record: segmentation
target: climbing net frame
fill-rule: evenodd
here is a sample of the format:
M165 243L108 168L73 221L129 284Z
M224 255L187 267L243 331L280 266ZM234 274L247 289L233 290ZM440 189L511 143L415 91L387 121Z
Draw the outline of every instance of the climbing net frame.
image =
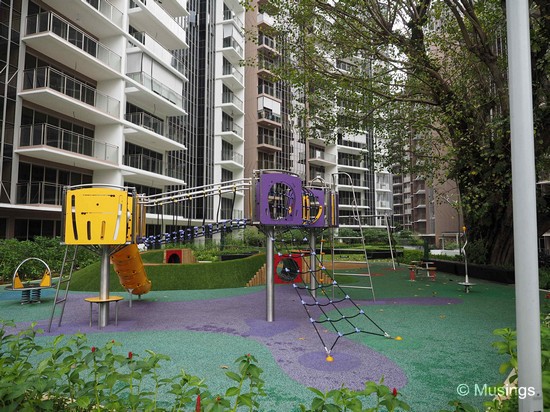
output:
M301 248L304 244L313 245L312 238L322 230L300 227L286 227L277 229L272 239L274 243L276 254L290 263L296 258L301 259L303 265L283 264L279 276L283 280L291 282L308 317L328 357L329 357L340 338L356 334L367 334L390 338L392 337L362 309L331 275L323 262L323 254L310 246L306 249ZM323 328L335 332L331 337L321 333ZM365 320L370 328L358 326L360 319L364 324ZM348 314L350 307L354 313Z

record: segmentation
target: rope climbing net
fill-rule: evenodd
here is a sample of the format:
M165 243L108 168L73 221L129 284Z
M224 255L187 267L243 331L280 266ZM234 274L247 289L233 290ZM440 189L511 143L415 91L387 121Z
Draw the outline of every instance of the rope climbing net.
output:
M332 360L331 354L338 341L343 337L355 334L368 334L391 338L340 286L337 281L333 279L323 263L323 253L318 253L310 248L298 249L294 246L310 244L308 236L313 234L299 230L287 229L279 232L274 238L275 250L282 263L277 270L279 276L283 281L293 282L293 288L297 293L301 303L325 350L328 362ZM326 334L324 330L335 332L332 336Z

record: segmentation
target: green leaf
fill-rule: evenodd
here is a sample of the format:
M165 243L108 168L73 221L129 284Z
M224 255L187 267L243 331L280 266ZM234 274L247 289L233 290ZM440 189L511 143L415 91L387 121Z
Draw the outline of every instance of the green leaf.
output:
M237 387L231 387L226 390L225 396L230 397L237 395L240 393L240 389Z
M240 375L239 375L234 372L230 371L226 371L225 374L231 379L237 382L241 382L242 379Z

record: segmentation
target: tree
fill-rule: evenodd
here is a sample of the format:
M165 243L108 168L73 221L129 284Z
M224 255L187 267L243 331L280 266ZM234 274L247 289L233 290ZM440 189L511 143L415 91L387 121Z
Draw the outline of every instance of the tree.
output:
M295 86L304 98L305 103L299 114L306 118L304 135L321 132L325 138L334 139L339 134L365 129L367 123L385 142L383 165L390 168L397 166L430 179L444 181L450 179L457 183L461 197L461 206L471 242L483 248L486 263L511 265L513 258L509 108L507 78L505 1L494 0L270 0L265 9L278 23L276 30L284 40L290 64L281 64L278 75ZM550 18L550 4L545 0L533 0L531 4L534 113L537 163L539 176L544 179L550 169ZM550 202L540 193L539 232L550 230Z

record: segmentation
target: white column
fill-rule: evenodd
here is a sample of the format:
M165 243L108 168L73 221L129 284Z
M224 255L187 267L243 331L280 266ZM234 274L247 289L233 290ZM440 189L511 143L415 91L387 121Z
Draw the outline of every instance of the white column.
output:
M514 246L515 270L518 371L518 388L527 395L519 400L520 412L543 412L541 358L539 293L538 284L538 273L536 203L536 183L534 149L531 65L529 27L529 9L528 0L509 0L506 2L509 80L512 170Z

